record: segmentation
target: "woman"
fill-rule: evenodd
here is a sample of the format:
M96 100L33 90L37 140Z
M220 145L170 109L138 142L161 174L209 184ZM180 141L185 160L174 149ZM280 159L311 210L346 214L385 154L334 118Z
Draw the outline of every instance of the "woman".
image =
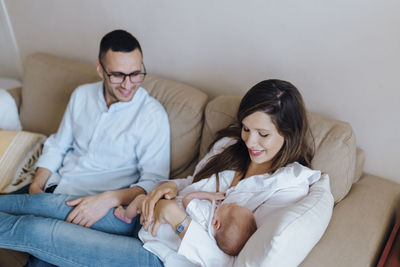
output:
M209 153L197 166L194 177L164 183L149 194L142 207L143 213L141 219L146 230L154 221L152 232L156 233L160 223L169 223L175 230L187 215L175 205L175 201L161 200L161 198L172 199L178 191L195 181L214 176L220 178L219 191L227 193L226 201L248 207L253 211L258 226L268 219L268 215L275 210L289 205L304 197L308 192L309 185L319 179L321 172L309 170L313 154L311 145L307 143L306 136L310 134L303 101L299 92L292 84L278 80L267 80L257 84L243 97L238 111L237 124L227 128L222 132ZM0 247L25 251L47 262L63 266L163 266L157 257L143 248L136 235L141 225L136 225L133 231L135 238L105 233L106 232L129 235L131 231L121 231L117 223L122 223L110 213L92 227L105 232L96 231L62 221L70 210L65 208L63 195L49 195L48 205L52 210L56 205L59 212L55 219L12 214L32 214L29 209L39 204L32 201L32 205L26 205L26 211L17 211L19 204L11 210L0 209ZM187 224L181 226L179 235L182 240L180 253L196 263L210 265L213 260L217 259L219 265L226 266L233 263L233 258L222 253L210 239L205 231L193 221L187 220ZM245 194L250 189L257 189L261 186L262 190L256 194ZM193 236L201 237L202 242L200 250L197 243ZM25 233L31 228L30 234L19 234ZM217 179L208 179L216 183Z

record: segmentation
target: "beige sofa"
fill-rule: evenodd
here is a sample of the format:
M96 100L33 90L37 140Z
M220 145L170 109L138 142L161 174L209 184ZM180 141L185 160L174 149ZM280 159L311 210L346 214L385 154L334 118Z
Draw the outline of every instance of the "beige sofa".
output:
M312 166L329 174L332 193L335 201L335 205L330 223L321 239L301 264L301 266L367 266L375 265L382 250L393 220L395 208L399 201L400 185L390 181L362 172L364 161L364 153L357 148L354 134L349 124L309 113L309 118L316 144L316 154ZM208 102L207 96L199 90L184 84L154 76L148 75L143 85L151 94L163 104L169 116L171 127L171 178L183 177L191 173L199 158L205 154L215 132L233 122L240 98L232 96L220 96ZM77 61L46 54L40 53L30 56L26 61L22 88L10 90L20 108L20 117L24 130L48 135L56 131L71 93L77 85L99 80L94 66ZM0 249L0 266L22 266L26 260L26 254L7 250Z

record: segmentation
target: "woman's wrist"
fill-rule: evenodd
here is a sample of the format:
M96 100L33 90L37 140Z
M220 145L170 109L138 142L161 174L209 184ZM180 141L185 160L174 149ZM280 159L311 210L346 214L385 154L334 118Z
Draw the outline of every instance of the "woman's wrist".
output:
M191 222L191 219L187 214L180 224L178 224L176 228L174 228L176 233L179 235L180 239L183 239L188 229Z
M179 225L184 221L187 216L187 214L186 213L182 211L182 213L175 214L177 215L175 216L169 216L173 218L169 219L168 218L168 222L176 232L178 226ZM181 211L180 208L179 210Z

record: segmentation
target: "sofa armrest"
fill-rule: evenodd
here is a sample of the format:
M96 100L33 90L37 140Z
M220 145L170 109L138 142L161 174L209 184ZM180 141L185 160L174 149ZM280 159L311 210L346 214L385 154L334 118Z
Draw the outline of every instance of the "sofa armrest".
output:
M364 174L359 181L353 185L348 195L334 207L331 221L323 237L310 253L300 266L304 267L313 266L324 266L328 267L345 266L361 267L368 266L375 266L378 258L381 252L391 224L393 223L395 210L400 196L400 184L368 174Z

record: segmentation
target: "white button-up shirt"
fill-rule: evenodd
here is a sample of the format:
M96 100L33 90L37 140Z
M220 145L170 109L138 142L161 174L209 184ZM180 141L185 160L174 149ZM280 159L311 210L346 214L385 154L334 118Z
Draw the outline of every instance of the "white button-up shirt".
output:
M54 193L61 193L75 195L86 195L135 186L139 186L149 192L158 181L168 179L170 162L170 131L168 117L162 105L148 94L146 90L139 86L131 101L114 103L108 109L103 92L103 82L81 85L73 93L57 133L50 136L45 143L42 155L35 166L50 169L52 173L45 187L58 184Z

